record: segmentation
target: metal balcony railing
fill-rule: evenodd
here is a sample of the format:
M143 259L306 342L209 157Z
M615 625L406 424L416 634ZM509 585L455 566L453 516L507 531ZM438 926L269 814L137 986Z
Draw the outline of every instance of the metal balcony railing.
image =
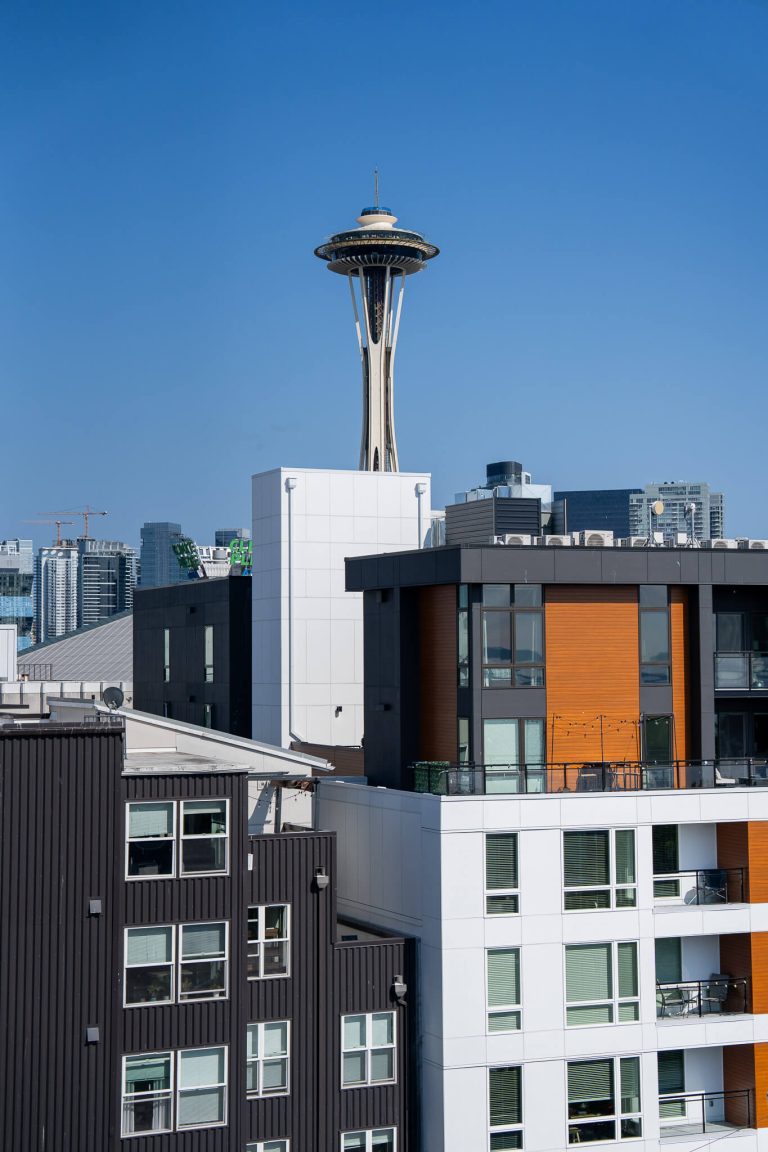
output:
M694 1092L675 1094L659 1094L660 1135L662 1139L716 1132L736 1128L751 1128L753 1124L752 1089L732 1089L734 1090Z
M666 982L657 982L657 1017L680 1019L715 1014L743 1014L749 1012L748 979L743 977L734 977L724 974L716 974L707 979Z
M740 652L717 652L714 657L715 677L715 688L729 690L768 690L768 653L748 651Z
M727 869L713 868L680 871L673 873L655 874L654 879L654 900L682 899L684 903L690 905L739 903L744 902L746 889L746 869L741 867Z
M672 760L662 763L645 761L536 763L520 765L502 764L452 763L445 761L417 761L411 765L414 791L446 796L578 792L602 792L704 788L741 785L768 785L768 759L756 760Z

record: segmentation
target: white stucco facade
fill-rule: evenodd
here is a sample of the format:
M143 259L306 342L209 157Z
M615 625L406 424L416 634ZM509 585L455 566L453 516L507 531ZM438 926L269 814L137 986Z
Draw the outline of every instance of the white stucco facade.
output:
M344 558L416 548L429 530L430 478L428 474L342 471L295 468L281 468L253 476L253 738L286 747L294 740L333 745L358 745L363 735L363 635L362 594L345 592Z
M322 780L316 802L316 827L338 832L338 897L340 914L418 937L420 962L418 1000L421 1091L422 1152L461 1152L490 1149L489 1069L516 1065L522 1069L522 1147L529 1152L552 1152L568 1147L568 1061L638 1056L641 1076L642 1137L599 1143L599 1147L657 1149L670 1143L686 1152L716 1143L730 1150L768 1149L768 1130L717 1127L724 1104L716 1098L706 1100L706 1118L716 1126L711 1133L689 1132L682 1117L676 1134L665 1119L664 1141L660 1141L657 1056L660 1050L684 1050L686 1093L723 1091L723 1046L768 1042L768 1015L722 1014L657 1017L655 941L663 937L681 937L682 979L705 980L720 971L719 935L768 931L768 904L686 904L684 883L678 899L654 900L652 825L675 824L679 826L679 867L702 869L716 866L716 823L768 820L768 793L758 789L553 796L438 797ZM566 1025L565 949L570 944L637 941L640 1018L635 1022L577 1026ZM563 831L629 829L635 829L636 907L564 912ZM519 914L486 914L485 838L493 832L518 832ZM488 1028L487 950L520 948L520 1030L495 1033Z

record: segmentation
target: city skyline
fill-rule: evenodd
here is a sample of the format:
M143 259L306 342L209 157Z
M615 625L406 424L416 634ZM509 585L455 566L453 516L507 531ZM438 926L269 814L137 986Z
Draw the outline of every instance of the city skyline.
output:
M517 458L560 489L622 487L666 479L705 480L727 496L729 534L768 537L768 514L751 479L760 450L760 420L745 421L739 438L719 433L723 400L734 395L759 414L766 355L763 315L768 288L768 234L762 209L768 187L768 165L754 143L762 133L768 86L759 46L768 34L768 12L751 3L616 6L602 0L575 6L549 0L534 7L491 4L468 21L429 2L419 12L394 5L390 20L430 47L428 67L415 56L391 53L387 34L367 42L374 66L390 72L386 114L371 134L372 110L346 72L328 67L316 47L331 35L339 51L353 52L361 34L357 9L342 3L320 14L304 3L289 13L236 6L226 24L214 9L121 12L86 3L75 21L53 11L43 25L18 3L6 10L3 43L8 154L16 157L0 206L6 225L0 304L5 420L17 433L6 445L0 472L7 492L3 536L29 536L23 522L41 508L88 501L111 510L105 535L134 542L142 521L173 518L201 539L205 523L248 520L249 476L284 462L354 470L359 455L360 387L347 301L318 274L312 248L373 197L373 168L381 171L381 199L443 248L425 287L411 295L398 354L397 413L400 468L433 473L436 508L472 482L486 459ZM124 487L110 473L121 453L142 463ZM46 410L46 421L26 421L30 395ZM481 397L494 406L493 423L484 418ZM204 460L206 485L193 483Z

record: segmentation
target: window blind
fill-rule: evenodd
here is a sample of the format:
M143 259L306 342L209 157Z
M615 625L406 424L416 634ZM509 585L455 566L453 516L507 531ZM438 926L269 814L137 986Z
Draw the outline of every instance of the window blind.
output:
M486 835L486 886L489 890L498 889L513 889L518 887L517 833Z
M184 1091L180 1094L178 1106L178 1127L188 1127L219 1123L224 1120L224 1093L223 1088L211 1088L206 1090L197 1089L190 1092Z
M393 1016L391 1012L373 1014L371 1021L371 1046L383 1046L392 1044L394 1039L394 1031Z
M676 982L682 980L681 949L681 942L679 938L669 938L665 939L656 939L655 946L656 980L661 983Z
M172 955L172 929L168 927L147 927L143 928L130 929L127 934L126 947L126 961L128 965L158 963L167 963L171 961Z
M640 1111L640 1075L639 1058L633 1057L620 1059L620 1083L621 1109L622 1113L636 1113Z
M605 831L593 831L589 832L564 832L564 878L566 887L608 885L610 881L609 872L609 833Z
M279 1022L265 1024L263 1041L264 1047L263 1056L268 1056L285 1055L287 1051L288 1035L288 1026L287 1022Z
M129 805L129 838L136 838L170 836L173 831L173 803L143 803Z
M170 1088L170 1054L161 1054L142 1058L132 1058L126 1062L125 1071L125 1081L126 1093L131 1093L137 1091L159 1091Z
M683 1093L685 1089L684 1064L684 1053L680 1049L670 1051L659 1051L658 1056L658 1088L659 1094Z
M596 1061L574 1062L568 1064L568 1104L590 1103L600 1101L613 1101L613 1060L598 1060Z
M521 1105L521 1070L518 1066L489 1069L489 1087L490 1121L491 1127L514 1123L520 1123L522 1118Z
M655 825L652 830L653 870L655 875L674 873L679 870L678 831L677 825Z
M179 1057L179 1087L183 1089L201 1086L222 1084L225 1078L224 1073L224 1051L221 1047L180 1052Z
M218 924L186 925L182 927L182 959L186 960L204 956L220 956L225 954L226 928L224 923Z
M617 962L619 993L619 997L638 997L638 981L637 944L633 942L624 942L617 945Z
M486 765L518 765L518 721L514 719L499 719L497 720L485 720L483 725L484 743L484 760Z
M519 949L496 949L487 951L488 1007L516 1005L520 1003L520 962Z
M630 829L616 830L615 836L616 850L616 884L634 884L636 879L635 868L635 832Z
M566 946L566 998L568 1002L608 1000L612 999L611 953L611 944Z

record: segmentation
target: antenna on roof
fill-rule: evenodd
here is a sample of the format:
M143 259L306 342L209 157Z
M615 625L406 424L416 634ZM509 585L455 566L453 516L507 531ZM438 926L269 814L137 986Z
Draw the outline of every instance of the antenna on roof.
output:
M374 205L378 210L379 206L379 173L377 167L374 170Z

